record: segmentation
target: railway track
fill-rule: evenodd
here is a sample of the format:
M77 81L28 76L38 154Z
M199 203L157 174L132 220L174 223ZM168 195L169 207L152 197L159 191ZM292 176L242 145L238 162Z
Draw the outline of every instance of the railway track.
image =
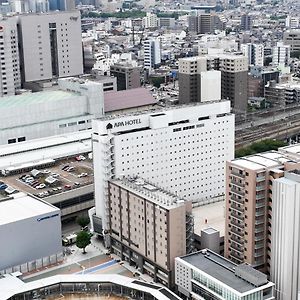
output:
M253 143L266 139L273 138L282 139L286 139L290 136L300 134L300 115L294 115L288 119L282 120L275 123L267 124L241 130L236 129L235 145L236 149L247 146Z

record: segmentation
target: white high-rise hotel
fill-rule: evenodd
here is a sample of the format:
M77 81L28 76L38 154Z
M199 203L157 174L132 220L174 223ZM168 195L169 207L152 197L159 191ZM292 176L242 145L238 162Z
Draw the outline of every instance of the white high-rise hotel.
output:
M107 220L108 206L107 200L108 190L108 180L115 177L128 176L139 176L156 185L179 196L194 202L208 202L223 199L225 191L225 161L232 159L234 155L234 115L230 113L230 101L215 101L213 102L153 110L119 117L107 117L93 121L93 136L92 134L94 159L96 216L104 229L108 228Z

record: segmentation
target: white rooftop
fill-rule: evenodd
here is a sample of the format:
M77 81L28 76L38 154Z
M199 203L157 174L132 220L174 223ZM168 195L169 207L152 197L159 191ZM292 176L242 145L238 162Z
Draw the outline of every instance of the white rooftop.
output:
M13 199L6 200L0 201L0 226L6 224L33 217L53 212L59 212L59 209L43 201L34 198L24 193L18 193L13 195Z
M283 151L289 153L296 154L300 153L300 144L294 144L296 145L291 145L284 147L280 148L279 151Z
M205 229L212 228L220 232L220 236L224 236L225 232L225 201L221 201L217 202L193 208L192 213L194 217L194 230L195 234L201 235L201 230Z
M4 145L0 146L0 170L35 162L43 161L49 159L54 159L78 154L90 152L92 151L91 140L91 130L85 130L87 131L76 132L28 141L16 144Z
M269 151L271 152L261 153L256 155L252 155L236 159L235 159L231 161L234 165L253 170L259 170L265 168L270 168L278 166L286 162L291 160L287 155L274 151Z

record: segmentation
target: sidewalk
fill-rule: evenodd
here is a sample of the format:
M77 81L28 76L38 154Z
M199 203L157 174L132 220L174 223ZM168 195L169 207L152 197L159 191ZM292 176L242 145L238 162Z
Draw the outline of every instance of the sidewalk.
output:
M110 260L109 256L105 255L106 251L107 251L101 243L96 237L92 237L91 243L86 249L87 253L83 254L81 249L77 248L76 245L69 246L72 252L72 254L64 256L63 261L53 266L49 266L42 269L39 269L33 272L24 274L23 277L24 281L30 281L42 278L59 274L70 274L78 272L90 267L94 266L100 263L105 262Z

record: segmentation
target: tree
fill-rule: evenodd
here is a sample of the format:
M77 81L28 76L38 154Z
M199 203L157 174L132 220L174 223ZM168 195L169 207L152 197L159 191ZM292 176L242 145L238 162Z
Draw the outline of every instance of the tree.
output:
M83 249L83 254L87 253L86 252L85 249L90 243L91 245L91 234L85 231L79 231L81 232L77 233L76 244L77 247L81 249Z
M82 217L77 217L76 221L78 225L79 225L83 228L87 226L90 222L90 219L87 217L80 216Z

